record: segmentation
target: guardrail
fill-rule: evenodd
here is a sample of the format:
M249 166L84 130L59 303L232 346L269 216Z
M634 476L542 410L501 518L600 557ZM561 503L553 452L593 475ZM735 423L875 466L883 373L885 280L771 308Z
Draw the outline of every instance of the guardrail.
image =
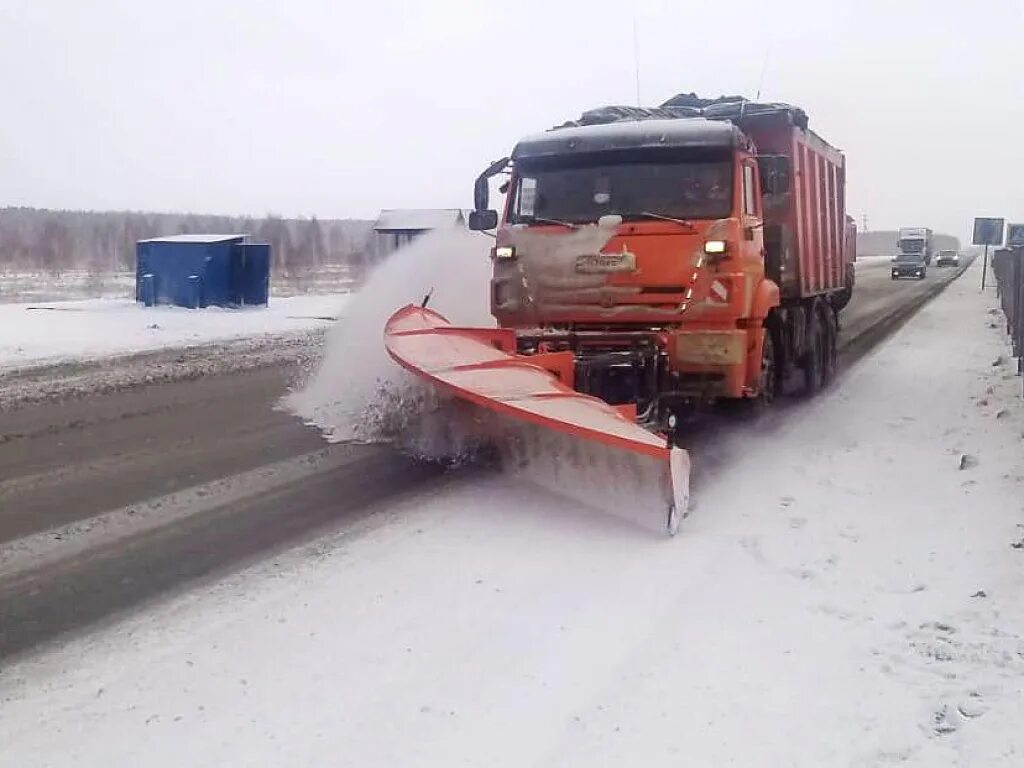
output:
M996 289L1006 321L1006 330L1011 339L1012 353L1017 359L1017 372L1019 376L1024 370L1024 247L998 249L994 252L991 263L996 283Z

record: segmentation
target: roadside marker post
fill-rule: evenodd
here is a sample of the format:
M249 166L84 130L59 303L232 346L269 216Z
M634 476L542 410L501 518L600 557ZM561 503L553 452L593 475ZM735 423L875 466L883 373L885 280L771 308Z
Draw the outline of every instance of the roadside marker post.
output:
M972 245L984 245L983 268L981 282L982 291L986 288L986 281L988 266L988 254L990 245L1002 246L1006 219L987 217L976 217L974 221Z

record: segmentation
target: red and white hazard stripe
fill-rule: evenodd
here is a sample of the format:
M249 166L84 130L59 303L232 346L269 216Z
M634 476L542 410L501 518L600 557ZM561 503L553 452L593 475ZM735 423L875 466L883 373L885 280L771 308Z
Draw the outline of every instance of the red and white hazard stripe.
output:
M712 280L708 297L709 302L720 303L726 304L729 300L728 289L726 284L720 280Z

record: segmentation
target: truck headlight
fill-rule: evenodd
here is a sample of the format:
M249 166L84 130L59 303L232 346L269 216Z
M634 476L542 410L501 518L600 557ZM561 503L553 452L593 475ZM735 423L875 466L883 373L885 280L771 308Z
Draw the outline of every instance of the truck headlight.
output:
M510 259L515 257L515 246L497 246L494 250L494 257L497 259Z
M726 251L726 241L722 240L710 240L705 242L704 247L705 254L714 255L724 254Z

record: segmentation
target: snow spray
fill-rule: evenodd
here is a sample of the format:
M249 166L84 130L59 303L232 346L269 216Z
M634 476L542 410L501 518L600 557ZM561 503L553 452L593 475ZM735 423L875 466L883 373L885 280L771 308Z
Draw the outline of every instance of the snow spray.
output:
M458 413L452 413L452 403L441 403L435 394L392 361L383 347L383 329L390 315L405 304L418 304L429 294L429 305L456 324L489 327L495 325L489 309L490 248L494 239L465 230L448 229L431 232L386 257L372 272L364 285L345 307L342 316L326 335L323 360L304 388L285 397L284 407L321 431L329 442L401 442L406 449L423 456L459 452L456 434Z

